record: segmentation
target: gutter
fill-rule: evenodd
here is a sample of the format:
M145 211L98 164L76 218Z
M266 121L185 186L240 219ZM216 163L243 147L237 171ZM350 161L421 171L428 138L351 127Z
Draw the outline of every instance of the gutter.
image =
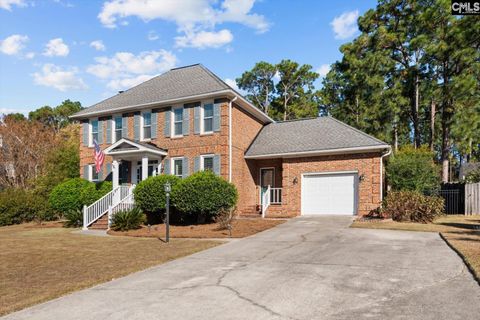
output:
M246 159L266 159L277 158L281 157L286 158L302 157L322 155L331 155L345 153L359 153L365 151L380 151L388 148L391 153L391 149L389 145L376 145L374 146L356 147L348 148L344 148L321 150L307 151L297 152L279 153L275 154L253 155L250 156L246 155L243 157Z
M388 151L380 157L380 199L383 203L383 158L389 156L392 152L392 150L390 146L388 150ZM382 203L379 205L382 206Z
M236 101L238 96L234 96L234 98L233 99L229 101L229 139L228 143L229 153L229 177L228 181L231 182L232 182L232 105L234 101Z

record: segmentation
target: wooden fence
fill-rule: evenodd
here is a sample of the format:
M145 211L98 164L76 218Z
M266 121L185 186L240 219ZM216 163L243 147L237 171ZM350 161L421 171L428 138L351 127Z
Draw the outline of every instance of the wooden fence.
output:
M480 215L480 183L475 183L471 184L466 184L465 187L465 215Z

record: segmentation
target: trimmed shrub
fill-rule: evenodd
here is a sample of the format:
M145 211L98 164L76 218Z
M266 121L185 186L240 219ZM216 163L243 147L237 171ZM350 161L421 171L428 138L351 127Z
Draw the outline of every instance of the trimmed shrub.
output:
M67 219L64 224L65 227L71 227L75 228L80 227L83 225L83 214L82 210L70 210L72 211L68 211L65 215L66 220Z
M413 191L399 191L395 192L392 192L388 194L383 203L383 211L386 217L390 217L395 221L403 222L407 221L425 223L431 223L436 218L444 214L444 202L443 198L434 196L426 196L420 193Z
M415 149L411 146L405 146L392 156L387 165L386 172L388 181L394 191L409 190L413 191L426 192L433 190L438 189L440 182L439 170L434 161L434 155L428 148L424 147Z
M169 175L160 175L158 176L150 177L146 180L142 181L135 187L134 191L135 204L143 211L147 213L160 213L164 211L166 206L166 197L164 189L164 185L169 181L172 186L172 191L180 180L177 176Z
M210 171L200 171L180 181L172 191L172 200L175 207L184 214L195 215L201 219L203 217L212 220L219 214L221 210L227 210L234 207L237 203L238 199L238 193L234 185L221 178Z
M137 207L133 208L134 209L120 211L114 214L112 221L111 229L118 231L125 231L133 229L138 229L145 220L145 216L141 210Z
M56 218L48 208L48 203L41 197L33 192L22 189L9 188L0 192L0 226L15 224L37 220L37 221L52 220Z
M52 209L59 214L63 214L73 210L80 210L84 204L85 198L85 194L82 192L86 189L93 190L92 188L95 188L95 184L81 178L74 178L66 181L56 186L52 191L49 197L49 203ZM88 201L91 201L90 197Z
M85 186L86 187L82 189L80 196L80 201L83 207L84 204L85 205L89 206L90 205L99 199L112 190L112 183L108 181L102 181L104 182L96 183L92 183Z

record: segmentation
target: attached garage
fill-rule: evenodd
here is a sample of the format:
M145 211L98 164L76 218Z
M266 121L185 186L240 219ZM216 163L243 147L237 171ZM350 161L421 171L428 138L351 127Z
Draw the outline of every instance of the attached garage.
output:
M342 172L338 173L311 173L302 175L301 196L301 215L322 215L326 214L337 215L355 215L357 211L358 185L358 176L356 172Z

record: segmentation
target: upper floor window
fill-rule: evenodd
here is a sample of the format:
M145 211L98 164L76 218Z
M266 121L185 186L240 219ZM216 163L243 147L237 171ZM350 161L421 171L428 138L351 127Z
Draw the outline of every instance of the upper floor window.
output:
M115 139L111 142L113 143L120 140L122 137L122 128L123 130L122 123L123 118L120 116L114 118L114 132L113 139Z
M182 136L183 132L183 108L174 108L173 111L173 136Z
M92 120L91 123L91 143L93 146L93 141L97 141L98 144L99 132L99 121L97 120Z
M143 138L144 140L151 139L151 125L152 127L151 119L151 112L144 112L143 115Z
M213 132L213 116L214 118L213 104L209 103L211 104L204 104L203 109L203 115L202 119L203 123L203 133L208 133Z
M172 161L172 174L176 176L182 178L183 174L183 158L173 158Z

